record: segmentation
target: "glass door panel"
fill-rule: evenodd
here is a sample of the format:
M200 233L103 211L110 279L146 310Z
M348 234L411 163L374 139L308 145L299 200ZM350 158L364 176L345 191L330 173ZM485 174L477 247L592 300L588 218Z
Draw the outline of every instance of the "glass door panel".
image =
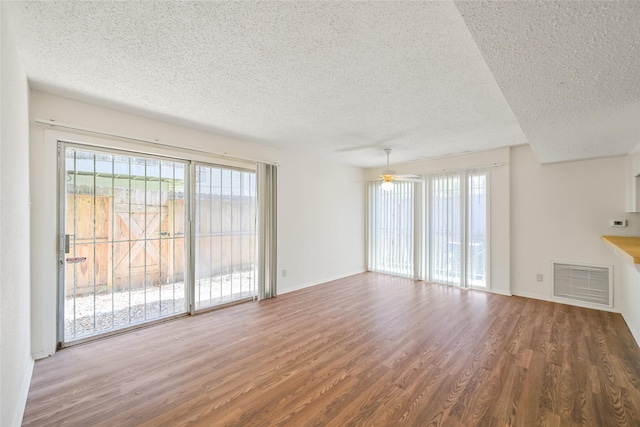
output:
M487 212L488 211L487 176L487 172L477 172L468 174L468 217L467 282L469 286L487 288L488 235L487 230L488 217Z
M459 286L463 285L462 270L463 266L462 257L462 226L461 217L463 213L461 203L461 179L459 174L453 174L434 175L431 180L430 223L429 235L430 239L430 280L442 283L451 284Z
M392 189L383 191L380 181L372 181L368 183L369 223L369 270L412 278L414 274L414 234L415 184L411 182L396 181Z
M256 205L256 172L203 165L195 165L195 192L195 289L194 294L196 310L211 307L255 296L255 256L257 236L255 223Z
M68 145L63 150L64 183L62 187L61 216L63 282L62 342L69 342L120 329L137 324L185 312L185 221L186 215L185 192L185 163L111 152L104 152Z

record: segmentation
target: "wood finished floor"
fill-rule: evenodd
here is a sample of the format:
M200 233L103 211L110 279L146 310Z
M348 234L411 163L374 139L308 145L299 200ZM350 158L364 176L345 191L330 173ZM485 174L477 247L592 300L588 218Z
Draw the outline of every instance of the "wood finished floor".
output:
M308 426L382 426L387 425L442 426L605 426L640 425L640 352L621 315L517 297L508 297L370 273L365 273L255 303L249 303L178 320L61 351L47 359L36 362L23 425L124 426Z

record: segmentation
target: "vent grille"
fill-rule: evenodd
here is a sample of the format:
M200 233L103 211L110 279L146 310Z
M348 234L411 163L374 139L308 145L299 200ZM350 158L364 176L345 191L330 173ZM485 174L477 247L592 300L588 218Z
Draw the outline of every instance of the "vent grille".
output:
M609 306L612 306L612 267L606 266L582 265L571 264L552 262L553 276L553 296L563 298Z

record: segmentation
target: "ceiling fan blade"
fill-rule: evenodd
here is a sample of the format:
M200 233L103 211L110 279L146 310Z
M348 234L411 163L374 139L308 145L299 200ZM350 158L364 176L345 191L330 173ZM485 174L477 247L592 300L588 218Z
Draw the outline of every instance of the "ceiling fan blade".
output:
M416 182L421 183L425 180L419 177L413 178L409 177L407 178L394 178L393 181L404 182Z
M411 177L403 177L393 176L390 181L411 182L420 182L420 183L424 182L424 179L417 176L415 178ZM381 176L374 178L368 178L367 181L384 181L384 178Z
M400 179L410 178L414 178L415 179L420 178L418 175L414 174L394 174L394 177Z

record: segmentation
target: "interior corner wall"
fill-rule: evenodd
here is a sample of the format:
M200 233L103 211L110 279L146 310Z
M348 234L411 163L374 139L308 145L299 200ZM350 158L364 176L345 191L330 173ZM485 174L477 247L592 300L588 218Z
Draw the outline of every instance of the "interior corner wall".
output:
M403 164L393 165L395 172L401 174L408 174L427 175L448 170L459 170L488 167L490 186L490 209L489 239L490 243L489 272L489 291L510 296L510 210L510 156L508 147L494 150L421 161ZM367 169L367 178L375 178L381 173L382 169Z
M638 345L640 345L640 265L631 263L626 257L623 261L622 290L622 303L620 310ZM638 211L639 202L637 177L640 175L640 143L626 157L627 168L625 172L626 202L627 217L629 224L624 235L631 236L636 236L640 235L640 214Z
M364 224L365 189L363 169L331 162L302 153L290 152L197 130L191 128L60 97L34 90L31 94L30 107L31 197L33 202L31 223L32 243L32 300L33 313L32 344L34 353L38 358L54 353L56 342L56 214L57 210L56 189L56 149L45 136L48 126L34 124L34 119L53 119L61 123L148 140L157 140L178 147L191 148L278 164L278 218L277 222L278 294L365 271ZM185 153L176 148L176 156ZM282 274L282 270L288 270L285 278Z
M29 184L28 163L28 101L29 91L27 79L10 29L5 4L0 4L1 57L0 188L0 397L0 426L16 426L21 424L31 378L33 363L30 346L29 241L29 194L27 190Z
M528 145L511 148L511 288L512 294L546 300L551 300L551 261L614 266L614 311L621 311L622 300L623 261L601 241L601 235L626 234L640 218L625 213L625 157L617 157L541 165ZM610 228L609 219L629 219L630 228ZM543 281L537 282L537 274L543 274Z
M640 266L627 261L623 261L623 287L622 304L620 310L626 323L635 339L636 343L640 346Z

